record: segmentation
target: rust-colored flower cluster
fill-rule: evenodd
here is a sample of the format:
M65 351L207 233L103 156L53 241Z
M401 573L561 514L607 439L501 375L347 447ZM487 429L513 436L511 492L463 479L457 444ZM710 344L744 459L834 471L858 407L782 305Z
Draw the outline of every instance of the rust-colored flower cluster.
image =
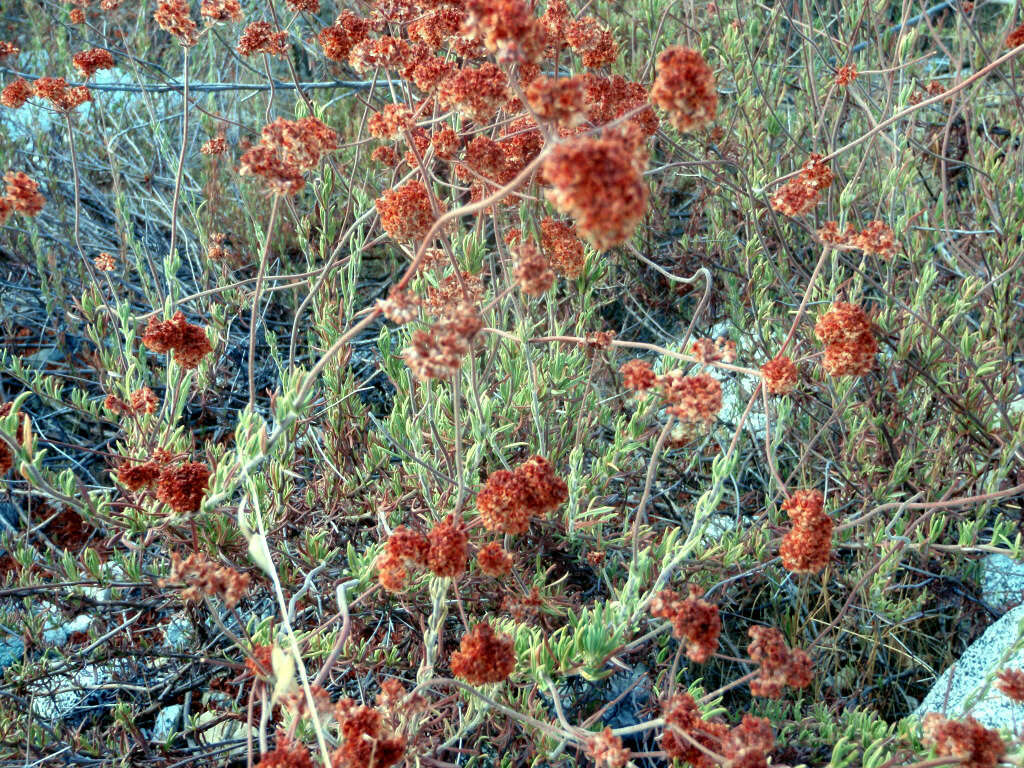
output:
M371 27L371 22L360 18L350 11L343 11L337 18L332 26L323 28L318 36L318 41L328 59L339 62L348 60L353 47L366 39Z
M12 56L16 56L21 50L14 44L8 41L0 40L0 61Z
M485 574L496 578L506 575L511 572L515 562L514 555L503 548L499 542L493 541L483 546L477 553L476 557L479 568Z
M618 45L611 31L595 17L582 17L577 20L568 22L564 28L564 40L579 57L584 67L591 68L599 68L609 66L614 63L618 55Z
M367 127L371 135L378 138L391 139L397 138L403 132L412 128L414 124L412 111L403 104L387 104L383 109L372 114L367 122Z
M672 623L674 636L686 642L685 651L688 658L698 663L704 663L716 651L722 627L718 607L702 599L702 590L692 583L688 588L688 597L682 598L674 590L663 590L657 594L651 605L651 612L653 616L666 619Z
M1014 29L1007 37L1005 43L1006 47L1012 49L1024 44L1024 24L1022 24Z
M185 369L195 369L205 356L213 351L203 327L189 323L182 312L178 310L170 321L159 321L155 317L151 318L142 337L143 344L149 349L159 354L166 354L173 350L175 354L174 360Z
M48 101L57 109L66 112L74 109L83 104L92 100L91 94L87 86L69 86L64 78L41 77L34 81L35 95Z
M713 340L709 338L698 338L691 347L691 353L699 362L707 364L717 362L733 363L737 358L736 343L721 336Z
M136 413L141 414L150 414L155 413L159 405L159 401L155 393L148 386L144 386L130 393L128 403L122 400L113 394L107 395L104 401L104 407L113 413L118 414Z
M524 0L465 0L465 8L468 13L463 31L482 40L487 51L495 54L500 63L515 63L534 62L542 56L544 44L543 33L530 8Z
M661 737L661 747L670 758L678 759L696 768L717 768L717 764L708 753L720 754L721 744L728 734L728 726L723 722L704 720L696 702L689 693L678 693L662 703L663 718L665 722L665 729Z
M454 109L466 118L478 122L486 122L492 119L508 98L508 81L506 76L497 66L485 61L479 68L463 67L450 75L440 82L437 92L438 101L444 107Z
M830 186L834 179L833 173L822 160L822 155L812 153L796 177L779 188L770 200L772 208L787 216L794 217L807 213L817 205L822 191Z
M334 713L339 728L340 744L331 755L331 768L388 768L401 761L406 749L406 739L395 731L391 722L376 708L360 705L348 698L343 698L335 704Z
M462 523L450 515L430 529L426 536L403 526L395 528L375 563L380 584L388 591L397 592L404 588L409 568L427 568L437 576L456 579L465 571L468 559L468 536Z
M892 256L897 246L894 233L884 222L873 220L862 230L858 233L851 224L847 224L846 229L841 231L836 221L826 221L817 233L820 240L835 247L859 249L871 254L887 258Z
M401 354L415 377L422 380L450 378L458 373L463 359L471 350L473 339L483 326L482 321L475 307L469 303L463 302L449 308L440 319L426 330L416 331L411 337L409 346Z
M756 625L750 627L748 631L751 642L748 646L747 651L750 658L759 665L758 674L749 682L752 695L775 699L780 698L784 686L803 688L809 685L812 679L813 669L811 659L802 649L790 649L786 644L782 633L774 628Z
M417 241L426 236L434 222L435 218L430 195L425 185L420 180L411 180L403 185L385 192L375 203L382 226L389 236L398 241Z
M477 496L476 505L486 530L515 534L526 533L532 517L548 515L568 499L568 488L565 482L555 474L554 469L548 461L540 456L533 456L514 470L498 470L490 474L484 486Z
M822 493L815 489L795 491L782 505L782 509L786 511L793 525L792 529L785 535L780 546L780 554L784 568L794 573L817 573L826 567L830 556L833 526L833 519L823 512L824 499Z
M191 12L187 0L160 0L154 13L154 18L160 27L169 33L185 46L194 46L198 41L198 28L195 22L191 17Z
M611 728L605 726L604 730L589 738L586 743L587 754L594 763L596 768L624 768L631 758L631 751L623 746L622 739L614 735Z
M939 757L952 756L963 756L959 764L965 768L993 768L1001 762L1006 752L1006 745L996 730L987 728L970 715L961 721L948 719L936 713L929 713L922 720L923 742L933 747Z
M667 406L666 411L685 423L709 425L714 422L722 406L722 390L719 381L707 373L685 376L679 371L672 371L657 378L657 385Z
M650 92L650 102L665 110L675 128L681 132L691 132L705 126L714 120L717 112L718 99L713 72L699 52L682 46L676 46L667 49L660 54L657 61L657 76Z
M183 560L177 552L172 552L170 577L160 580L161 587L171 583L185 583L186 587L181 594L183 601L192 602L200 600L202 595L221 598L228 608L235 607L249 588L250 576L239 572L227 566L218 565L202 553L193 553Z
M585 77L578 75L571 77L552 78L541 74L531 81L526 90L527 103L537 116L545 120L549 120L566 129L574 128L586 119L586 102Z
M265 753L255 768L315 768L308 748L300 742L289 739L286 735L282 734L278 738L274 749Z
M0 104L9 108L17 109L24 105L35 93L33 86L24 78L18 77L5 86L0 94Z
M508 678L515 669L516 660L513 640L508 635L495 632L488 622L484 621L479 623L462 638L459 650L453 653L450 660L450 666L453 674L473 685L481 685L500 682Z
M200 15L207 20L207 24L213 24L221 22L239 22L243 20L242 10L238 0L202 0L200 8Z
M551 152L543 165L544 179L552 185L546 192L547 198L558 211L573 217L579 234L598 250L603 251L629 240L644 214L649 192L642 175L646 162L645 156L640 162L633 147L621 138L580 137L560 143Z
M200 148L200 153L208 155L218 155L226 153L228 149L228 145L225 133L221 132L215 136L206 141Z
M73 55L72 60L73 65L81 74L83 78L88 79L98 70L110 69L115 66L113 55L108 50L97 48L93 48L88 50L79 52Z
M777 355L776 357L762 365L760 369L762 384L768 394L773 395L785 395L793 391L799 381L799 373L797 367L789 357L782 355Z
M623 378L623 387L642 393L656 386L658 378L648 361L639 359L633 359L623 364L620 368L620 373Z
M168 467L162 470L157 480L156 495L158 500L168 505L173 511L182 514L198 511L206 492L211 473L207 466L198 462L186 462L180 465Z
M264 178L272 193L280 195L295 195L305 186L303 172L315 168L325 154L338 148L338 134L317 118L310 116L295 121L279 118L262 129L260 142L246 151L240 161L240 174L245 175L256 175Z
M23 172L8 171L3 177L6 187L4 196L0 198L0 224L4 223L13 211L35 218L43 209L47 199L38 191L39 185Z
M585 262L584 245L577 235L576 226L570 222L556 220L550 217L545 217L540 221L541 235L541 246L544 252L548 257L553 268L561 275L568 279L576 279L582 272Z
M555 276L548 260L537 246L531 241L526 241L519 246L516 252L516 258L515 277L521 291L528 296L538 297L544 295L553 285Z
M260 53L275 56L282 57L287 55L287 44L288 34L284 31L276 31L268 21L257 21L249 24L245 27L236 47L239 54L243 56L248 56Z
M1024 669L1014 668L1008 668L999 672L997 676L997 688L1006 696L1012 700L1018 702L1024 702Z
M823 367L831 376L864 376L873 368L878 346L873 334L870 321L862 308L854 304L843 302L837 302L817 320L814 332L818 339L825 344Z

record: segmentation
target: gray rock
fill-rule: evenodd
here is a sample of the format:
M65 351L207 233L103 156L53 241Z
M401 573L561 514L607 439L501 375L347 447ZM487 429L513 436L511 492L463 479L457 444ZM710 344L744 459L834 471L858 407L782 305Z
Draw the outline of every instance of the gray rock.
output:
M70 674L56 674L29 686L32 697L32 708L36 716L47 722L53 722L69 718L79 718L87 716L89 712L103 708L100 686L112 680L112 672L111 668L93 664L89 664Z
M1024 606L1018 606L1004 615L987 629L984 634L967 649L958 662L942 673L922 703L913 714L921 717L930 712L937 712L954 719L969 714L988 727L1016 728L1018 724L1024 723L1024 705L1015 703L999 692L994 683L995 674L1005 668L1024 668L1024 642L1021 635L1024 630Z
M6 636L6 632L0 627L0 634L5 635L0 638L0 672L23 658L24 651L24 644L20 637L14 635Z
M1024 600L1024 563L1019 563L1004 555L992 554L986 557L983 562L983 568L982 591L984 600L997 609L1006 610L1021 604Z

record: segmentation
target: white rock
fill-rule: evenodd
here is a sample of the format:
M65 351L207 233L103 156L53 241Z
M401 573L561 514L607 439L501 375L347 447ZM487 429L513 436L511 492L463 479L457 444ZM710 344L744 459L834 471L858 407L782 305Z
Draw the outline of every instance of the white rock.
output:
M938 712L954 719L970 714L987 727L1002 727L1015 729L1018 724L1024 723L1024 705L1015 703L1002 694L994 684L994 674L1006 668L1024 668L1024 644L1018 642L1024 630L1024 606L1018 606L1004 615L987 629L965 652L959 660L941 675L914 714L921 717L930 712Z
M152 736L155 741L164 741L173 733L177 731L184 707L179 704L174 704L160 710L156 716Z
M1004 555L992 554L985 557L983 564L982 592L984 600L997 609L1004 610L1014 607L1024 602L1024 563L1019 563Z
M57 674L29 686L32 696L32 709L37 716L47 722L54 722L70 714L76 709L87 704L87 700L99 685L109 682L111 678L111 669L100 665L88 664L73 674Z

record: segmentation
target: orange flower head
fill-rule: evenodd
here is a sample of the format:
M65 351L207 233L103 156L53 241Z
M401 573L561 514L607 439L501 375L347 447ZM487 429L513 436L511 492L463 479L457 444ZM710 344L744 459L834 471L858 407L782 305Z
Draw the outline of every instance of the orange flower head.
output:
M4 176L4 181L6 185L6 200L15 211L31 217L37 216L45 206L46 200L44 196L38 192L39 184L22 172L7 172Z
M137 464L122 464L117 473L117 478L120 483L130 490L137 491L143 488L152 486L160 476L162 465L154 459L148 462Z
M631 756L630 750L624 747L621 738L614 735L610 727L605 727L603 731L589 738L586 742L586 750L589 757L594 763L596 768L625 768Z
M702 128L714 120L717 113L718 97L712 70L699 52L682 46L673 46L664 51L658 56L657 67L658 73L650 93L651 102L667 112L672 123L680 132L689 132Z
M589 68L597 68L609 66L616 61L618 54L618 45L611 31L597 19L592 17L581 17L580 19L568 22L565 27L564 36L566 42L575 53L580 56L583 66Z
M450 515L432 528L427 535L429 546L427 558L427 567L437 576L456 579L465 571L468 559L468 536L463 525L455 520L454 516Z
M620 367L620 373L623 378L623 385L627 388L640 392L644 392L654 387L658 378L647 361L639 359L634 359L627 362Z
M368 130L372 136L384 139L394 139L400 136L403 132L412 128L414 124L412 111L403 104L393 104L388 104L381 110L372 114L367 123Z
M790 649L786 644L782 633L773 628L755 625L749 628L748 634L752 641L748 646L748 654L751 660L759 664L758 674L750 683L751 695L775 699L780 698L783 686L802 688L810 684L813 674L813 667L809 656L801 649Z
M195 45L198 41L198 28L191 16L191 12L187 0L160 0L154 13L154 18L160 27L177 39L182 45L187 47Z
M156 495L158 500L168 505L171 509L180 514L198 511L206 491L211 472L204 464L196 462L188 462L179 466L164 469L158 478Z
M673 624L673 634L678 638L686 641L686 656L697 663L704 663L717 650L721 627L721 623L718 607L700 598L702 591L695 585L689 585L689 596L682 600L673 590L662 590L651 604L652 616L668 619Z
M1006 745L997 730L986 728L974 718L970 716L961 721L947 719L936 713L930 713L923 719L924 742L934 747L938 757L966 756L958 763L965 768L993 768L1001 762L1006 753Z
M435 219L430 196L423 182L416 180L411 180L399 187L386 191L375 203L382 227L389 236L398 241L418 241L427 235Z
M696 768L717 768L717 764L706 752L720 753L723 740L727 737L729 729L724 723L705 720L692 696L688 693L680 693L673 696L662 704L663 717L665 721L665 729L661 737L661 746L668 756L682 761Z
M1024 702L1024 670L1017 668L1011 669L1007 668L999 672L997 676L997 687L1002 693L1013 701Z
M488 51L495 54L498 62L507 64L533 62L540 58L543 51L543 33L525 0L466 0L464 6L468 14L462 31L470 36L479 37Z
M722 406L722 389L717 379L706 373L702 373L691 376L683 376L679 370L657 377L657 384L668 407L667 412L686 423L710 425L716 418Z
M509 636L495 632L489 624L485 621L476 625L470 632L463 636L459 650L453 653L450 660L450 666L453 674L473 685L481 685L500 682L508 678L514 670L516 661L513 641Z
M527 295L537 297L542 296L552 287L555 277L548 260L533 242L528 241L521 244L518 249L515 273L516 280L522 292Z
M72 60L73 65L81 74L83 78L88 79L98 70L110 69L115 66L114 58L110 52L104 49L97 48L93 48L88 50L79 52L73 55Z
M331 768L389 768L399 762L405 754L406 740L388 729L380 712L374 708L357 705L349 699L342 699L335 705L335 716L339 724L341 744L331 755Z
M31 84L23 78L18 77L5 86L0 94L0 104L13 109L17 109L24 105L33 94L34 90Z
M236 47L237 52L243 56L250 56L258 53L262 53L274 56L283 57L287 55L287 32L283 31L275 32L271 24L266 21L257 21L249 24L245 27Z
M551 121L564 128L573 128L586 120L585 81L582 76L555 78L541 75L530 82L525 92L530 108L542 119Z
M207 20L208 25L220 22L239 22L243 20L242 10L238 0L202 0L200 8L200 15Z
M159 354L165 354L171 350L175 351L175 361L185 369L196 368L204 357L213 351L203 327L188 323L182 312L178 311L170 321L158 321L155 317L151 318L142 337L143 344L149 349Z
M499 542L492 541L482 547L477 553L477 563L483 573L496 578L507 575L511 570L515 562L514 556L503 548Z
M33 85L37 96L47 99L57 109L63 111L69 111L93 99L87 87L83 86L69 87L64 78L41 77L35 80Z
M545 194L557 210L574 218L578 232L598 250L603 251L629 240L645 212L649 192L642 175L642 168L637 168L634 154L625 141L609 138L580 137L556 145L543 165L544 178L553 186Z
M439 83L437 97L442 106L456 110L464 117L479 123L485 123L492 119L508 97L507 77L499 68L486 61L478 68L463 67Z
M788 356L779 355L761 366L760 371L762 378L762 383L767 393L773 395L784 395L793 391L799 380L799 373L796 366Z
M581 274L585 264L584 244L577 235L575 226L571 222L557 221L549 217L545 217L540 221L541 235L541 246L548 257L553 268L561 275L569 279L575 279Z

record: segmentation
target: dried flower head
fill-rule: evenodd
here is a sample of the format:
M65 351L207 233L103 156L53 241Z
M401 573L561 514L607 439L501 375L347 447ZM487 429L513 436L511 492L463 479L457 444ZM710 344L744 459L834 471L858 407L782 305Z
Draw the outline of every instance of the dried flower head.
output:
M286 4L289 9L295 12L305 12L313 14L319 13L320 9L319 0L286 0Z
M403 104L392 103L387 105L381 110L372 114L368 119L367 126L371 135L378 138L387 139L393 139L399 137L403 132L412 128L414 124L412 111Z
M716 118L718 99L713 72L699 52L682 46L673 46L659 54L657 65L658 73L650 93L651 103L665 110L676 129L682 132L694 131L705 126Z
M858 75L858 71L854 65L843 65L837 69L834 79L835 86L845 87L854 81Z
M31 84L23 78L18 77L5 86L0 94L0 104L13 109L17 109L24 105L33 94L34 90Z
M216 136L209 139L201 146L200 150L202 154L211 155L218 155L226 153L228 149L228 145L225 134L222 130Z
M182 312L178 311L169 321L158 321L155 317L151 318L142 337L143 344L151 350L159 354L165 354L172 350L175 352L175 361L185 369L196 368L204 357L213 351L203 327L188 323Z
M896 249L895 236L891 228L881 221L873 220L857 235L853 238L852 245L868 253L884 257L891 257Z
M583 66L589 68L597 68L609 66L616 61L618 53L618 45L611 31L597 19L592 17L582 17L577 20L569 21L564 28L564 38L566 42L575 53L580 56Z
M271 24L266 21L257 21L249 24L245 27L236 47L239 54L245 56L253 55L259 53L282 57L287 55L287 32L283 31L275 32Z
M530 81L525 93L530 107L539 118L552 121L562 128L573 128L586 120L586 100L585 79L581 76L554 78L542 75Z
M250 585L250 576L239 572L227 566L219 566L202 553L193 553L183 560L177 552L171 552L171 569L169 578L161 580L161 586L171 583L183 583L187 585L182 592L182 599L188 602L198 601L202 595L221 598L229 609L234 607L244 595Z
M1024 44L1024 24L1021 24L1008 35L1005 42L1006 47L1012 49Z
M997 676L997 687L1002 693L1013 701L1024 702L1024 669L1014 668L1008 668L999 672Z
M477 122L483 123L491 120L508 98L507 76L497 66L485 61L479 68L464 67L444 79L438 86L437 99L442 106L456 110L464 117Z
M1006 745L997 730L985 728L980 722L970 716L961 721L947 719L936 713L929 713L923 720L923 741L934 748L938 757L953 756L964 756L959 764L967 768L993 768L1001 762L1006 752Z
M81 74L83 78L88 79L98 70L110 69L115 66L113 55L108 50L97 48L91 49L74 54L72 58L72 62L74 66Z
M468 559L468 536L461 521L457 521L452 514L434 526L428 534L429 549L427 557L427 567L437 576L454 579L458 577L465 571Z
M503 548L500 542L492 541L483 546L476 554L477 563L483 573L496 578L507 575L511 570L515 562L514 556Z
M37 216L44 208L46 201L45 197L38 192L39 184L24 173L9 171L4 175L3 179L6 185L6 201L15 211L31 217Z
M582 137L557 144L543 165L544 178L553 186L545 194L557 210L574 218L578 232L598 250L603 251L630 239L646 209L648 190L630 147L623 141L613 138L598 138Z
M279 734L275 748L262 756L255 768L314 768L314 763L307 747L298 741L293 741L283 734Z
M196 23L191 17L191 11L187 0L160 0L154 13L154 19L160 27L169 33L185 46L194 46L198 41L198 29Z
M513 641L509 636L495 632L489 624L485 621L478 624L462 638L459 650L453 653L450 660L450 666L453 674L473 685L481 685L500 682L508 678L514 670L516 661Z
M533 456L513 471L497 470L490 475L477 497L476 505L486 529L513 534L525 533L532 517L548 514L562 504L568 497L568 488L564 481L557 477L551 464L543 457Z
M95 268L100 271L111 272L116 269L116 261L112 254L108 252L101 252L93 261Z
M548 260L532 240L521 244L516 251L516 264L515 275L517 283L524 294L536 297L542 296L553 286L555 274L551 269Z
M483 326L478 313L472 305L463 303L452 308L447 315L427 330L414 333L407 348L403 351L403 357L415 376L420 379L449 378L458 372L463 358L470 352L472 340Z
M20 48L8 41L0 40L0 61L12 56L16 56L20 52Z
M558 221L546 216L540 221L541 235L541 246L548 257L553 268L561 275L569 279L575 279L581 274L585 263L584 245L577 235L575 225L570 222Z
M794 526L784 537L780 549L783 566L788 570L795 573L816 573L822 570L828 563L831 551L832 532L834 523L832 518L823 512L823 495L816 489L795 491L781 506L788 514Z
M211 474L210 469L200 462L187 462L179 466L165 468L158 477L156 495L158 500L168 505L171 509L180 514L199 511Z
M769 395L784 395L792 392L799 380L799 374L796 366L788 356L779 355L761 366L760 371L762 378L762 384Z
M37 96L48 100L57 109L63 111L69 111L92 99L91 94L86 86L69 87L64 78L41 77L35 80L33 84Z
M516 63L533 62L540 58L543 51L543 34L529 6L524 0L465 0L464 7L468 13L463 28L463 32L481 39L487 51L496 54L496 59L501 63Z
M418 241L427 235L435 219L430 195L422 181L411 180L399 187L388 190L376 200L375 204L382 226L389 236L398 241Z
M775 748L775 737L770 721L744 713L741 724L731 729L722 743L722 755L727 758L726 768L767 768L767 754Z
M412 321L418 316L420 301L416 295L407 291L396 291L392 289L387 299L378 300L378 305L387 319L398 325L402 325Z
M691 354L699 361L706 364L717 362L733 363L737 356L735 343L720 336L713 340L709 338L698 338L691 348Z
M337 18L332 26L323 28L318 36L318 41L323 49L326 57L331 60L340 62L348 60L354 46L366 40L372 25L371 21L359 17L350 10L344 10Z
M871 323L863 309L859 306L843 302L837 302L817 320L815 327L815 335L826 345L823 366L828 373L833 376L851 375L856 376L866 375L873 368L878 346L871 329Z
M661 737L661 746L668 756L682 761L696 768L717 768L717 764L707 752L720 754L722 741L727 737L729 729L724 723L704 719L695 700L689 693L680 693L673 696L662 704L663 717L665 721L665 729Z
M208 24L231 21L232 22L239 22L243 20L242 10L238 0L202 0L200 8L200 15L207 20Z
M680 371L672 371L657 378L657 384L668 407L667 412L686 423L710 425L716 418L722 406L722 391L720 383L708 373L701 373L691 376L684 376Z
M749 657L760 666L757 676L751 680L750 687L752 695L775 699L781 696L783 686L802 688L810 684L812 677L812 665L810 659L803 650L788 648L781 632L774 628L756 625L750 627L748 631L751 641L747 650Z
M387 726L381 713L374 708L358 705L350 699L345 698L338 701L335 707L335 717L339 725L341 744L331 755L331 768L388 768L401 760L407 747L405 738L391 731Z
M678 638L686 641L686 656L697 663L704 663L717 648L721 627L718 607L701 599L702 592L698 586L690 584L688 588L689 595L684 599L672 590L662 590L651 603L651 612L653 616L669 620L673 626L673 634Z
M148 386L144 386L130 393L129 398L130 407L134 412L139 413L150 414L155 413L159 405L159 401L155 393Z
M624 768L629 761L631 754L630 750L624 747L621 738L614 735L610 727L605 727L603 731L587 739L586 744L586 751L588 755L594 762L596 768Z
M338 134L317 118L310 116L295 121L279 118L263 127L260 143L246 151L240 162L240 174L262 176L273 194L292 195L299 193L305 183L301 172L315 168L325 154L338 148Z
M820 198L821 191L832 184L834 177L833 172L823 163L821 155L812 153L796 177L779 188L770 200L772 208L787 216L794 217L808 212L816 206Z
M124 463L118 468L117 478L120 483L130 490L137 491L155 484L162 470L162 463L154 459L143 463L135 464Z
M639 359L634 359L627 362L620 367L620 373L623 378L623 386L638 392L644 392L654 387L657 381L657 377L648 361Z

